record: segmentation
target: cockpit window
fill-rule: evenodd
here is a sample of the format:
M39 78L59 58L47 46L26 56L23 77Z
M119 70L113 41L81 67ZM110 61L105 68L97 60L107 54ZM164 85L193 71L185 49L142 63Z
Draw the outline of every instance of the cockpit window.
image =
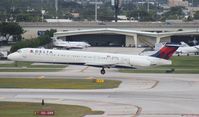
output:
M30 50L30 53L33 53L33 50Z

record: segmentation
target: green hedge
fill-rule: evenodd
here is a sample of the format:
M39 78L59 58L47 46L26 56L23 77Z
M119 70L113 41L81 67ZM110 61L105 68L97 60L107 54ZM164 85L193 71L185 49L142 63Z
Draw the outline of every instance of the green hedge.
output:
M34 39L28 40L23 40L19 42L15 43L17 44L12 45L11 49L10 50L11 53L17 51L18 49L25 48L34 48L45 45L51 42L51 37L52 37L54 32L56 32L56 30L49 30L51 31L47 31L46 30L45 35L39 37Z

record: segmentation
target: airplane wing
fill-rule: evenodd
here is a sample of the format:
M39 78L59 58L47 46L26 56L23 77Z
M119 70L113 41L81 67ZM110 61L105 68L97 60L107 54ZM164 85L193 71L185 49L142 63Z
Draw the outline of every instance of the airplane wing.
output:
M114 67L115 67L117 63L98 63L92 62L94 63L85 63L86 66L101 67L107 68Z
M131 68L136 69L136 67L135 66L131 66L123 64L113 63L85 63L86 66L98 67L109 68Z

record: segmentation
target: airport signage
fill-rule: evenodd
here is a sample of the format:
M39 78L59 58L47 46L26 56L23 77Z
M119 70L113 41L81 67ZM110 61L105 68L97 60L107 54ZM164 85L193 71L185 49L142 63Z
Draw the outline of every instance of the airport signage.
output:
M36 110L35 115L46 116L54 116L55 114L55 112L53 111L43 110L41 111L37 111Z
M96 79L95 82L98 83L104 83L105 82L104 79Z

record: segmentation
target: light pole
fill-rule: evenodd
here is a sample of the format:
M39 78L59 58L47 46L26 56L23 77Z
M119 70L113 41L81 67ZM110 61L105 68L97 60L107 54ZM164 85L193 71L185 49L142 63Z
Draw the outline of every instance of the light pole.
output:
M58 18L57 14L58 10L58 0L55 0L55 4L56 16L56 20Z
M115 12L115 21L116 23L118 19L118 15L119 5L119 0L115 0L114 2Z
M42 17L42 21L43 23L44 19L45 10L41 10Z
M98 0L95 0L95 22L98 22L97 17L97 8L98 10L97 6L98 8L97 1Z
M147 0L147 12L149 12L149 0Z
M194 6L193 1L193 0L192 1L192 8Z

